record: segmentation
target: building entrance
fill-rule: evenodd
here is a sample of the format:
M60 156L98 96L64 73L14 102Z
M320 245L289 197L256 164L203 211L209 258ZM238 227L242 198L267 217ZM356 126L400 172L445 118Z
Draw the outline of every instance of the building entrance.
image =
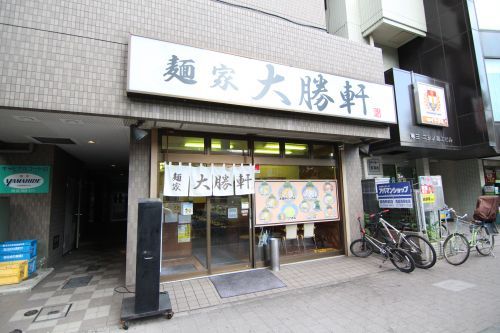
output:
M168 280L174 277L202 275L241 269L250 267L250 259L249 238L250 223L248 209L242 211L241 207L249 204L249 196L231 196L227 197L209 197L189 198L185 197L173 198L164 198L165 216L162 233L162 263L161 274L164 280ZM187 215L183 205L192 205L192 215Z

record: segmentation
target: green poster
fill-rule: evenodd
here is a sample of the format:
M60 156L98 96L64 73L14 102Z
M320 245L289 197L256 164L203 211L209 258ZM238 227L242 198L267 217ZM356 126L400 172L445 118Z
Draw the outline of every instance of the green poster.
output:
M50 166L28 165L0 165L0 194L15 194L38 193L49 193L50 175Z

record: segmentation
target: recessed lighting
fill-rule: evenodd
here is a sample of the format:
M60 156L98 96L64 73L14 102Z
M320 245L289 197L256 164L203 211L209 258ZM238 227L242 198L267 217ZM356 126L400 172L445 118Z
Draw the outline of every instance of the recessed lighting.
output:
M25 116L21 116L13 115L15 116L11 116L15 119L22 122L40 122L40 120L35 117Z
M113 168L117 166L115 164L111 164L111 168L112 166Z
M95 144L96 142L92 140L90 140L89 139L88 144Z
M84 124L83 121L75 119L60 119L60 121L66 124L71 125L82 125Z

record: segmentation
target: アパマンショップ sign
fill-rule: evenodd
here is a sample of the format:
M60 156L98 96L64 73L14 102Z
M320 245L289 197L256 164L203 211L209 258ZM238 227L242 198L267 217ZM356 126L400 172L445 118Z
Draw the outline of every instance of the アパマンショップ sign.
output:
M266 62L177 44L135 36L130 36L129 48L128 79L127 89L128 93L138 93L182 98L262 108L315 114L348 118L385 123L396 123L396 115L393 90L392 86L373 83Z

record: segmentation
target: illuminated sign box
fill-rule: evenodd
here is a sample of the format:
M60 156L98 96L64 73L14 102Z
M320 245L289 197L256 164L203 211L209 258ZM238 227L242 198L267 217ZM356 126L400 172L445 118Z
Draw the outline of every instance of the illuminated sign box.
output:
M416 105L417 123L419 124L443 127L448 127L448 120L446 103L445 92L444 88L420 82L417 82L414 89Z

